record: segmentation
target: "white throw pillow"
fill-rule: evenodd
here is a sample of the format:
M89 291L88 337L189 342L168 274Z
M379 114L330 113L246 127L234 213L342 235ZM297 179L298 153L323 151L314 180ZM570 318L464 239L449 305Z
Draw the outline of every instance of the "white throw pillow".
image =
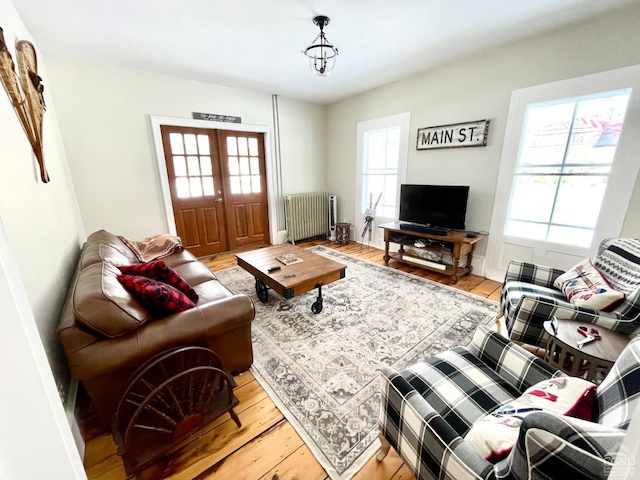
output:
M601 311L607 311L613 308L626 298L624 293L613 289L600 273L593 265L588 258L575 266L557 278L553 285L564 293L568 300L576 306L585 307Z
M512 449L517 440L521 423L525 416L536 411L541 411L571 416L585 420L592 420L596 385L586 380L576 377L559 377L543 381L527 389L523 395L501 406L475 423L465 437L465 441L469 443L483 458L494 463L506 457Z

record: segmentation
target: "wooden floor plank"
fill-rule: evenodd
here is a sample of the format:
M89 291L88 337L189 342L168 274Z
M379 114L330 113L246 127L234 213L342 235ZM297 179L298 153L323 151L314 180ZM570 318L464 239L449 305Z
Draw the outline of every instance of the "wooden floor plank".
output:
M242 449L235 452L225 458L196 478L198 480L232 479L237 480L256 480L274 468L304 444L302 439L288 422L280 422L268 431L268 437L263 434L244 445Z
M415 480L415 478L407 466L403 464L402 466L394 476L393 476L391 480Z
M168 478L183 480L196 478L213 479L239 478L269 480L329 480L326 473L250 372L234 377L237 385L233 392L240 401L235 410L242 422L242 427L238 428L228 415L224 415L195 434L187 445L153 467L145 478ZM126 476L115 446L109 434L101 434L87 442L85 453L85 467L89 480L125 480ZM357 480L412 480L413 476L392 448L386 458L380 463L373 456L353 478ZM384 266L383 251L353 242L348 245L340 246L325 240L315 240L297 243L302 249L320 244ZM473 275L469 277L462 277L455 287L499 302L501 284ZM388 267L409 273L447 285L451 284L451 277L413 266L391 261ZM207 258L203 261L213 272L236 266L235 251ZM498 328L504 329L504 325L498 324Z
M470 293L485 297L488 297L498 290L498 295L501 288L501 283L486 279L482 279L484 280L478 284L478 285L471 289L470 288Z
M172 457L170 461L166 463L160 478L169 478L177 480L190 480L228 456L285 418L268 397L238 415L242 423L242 427L238 428L233 421L229 420L206 434L198 438L187 447L177 452Z
M86 444L85 451L84 462L85 468L91 467L96 465L103 461L110 456L117 453L117 449L110 433L103 433Z
M378 461L375 455L363 466L353 478L353 480L367 480L371 479L384 480L390 480L404 464L402 460L393 448L390 451L382 461Z
M271 480L275 479L280 480L329 480L328 476L317 460L313 455L307 446L303 445L268 472L259 479L262 480Z

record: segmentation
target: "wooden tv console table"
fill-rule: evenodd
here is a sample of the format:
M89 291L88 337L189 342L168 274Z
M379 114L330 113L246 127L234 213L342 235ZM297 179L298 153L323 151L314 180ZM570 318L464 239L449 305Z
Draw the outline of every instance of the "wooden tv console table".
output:
M384 256L385 266L392 259L440 273L452 277L452 283L456 284L460 277L473 272L471 264L476 243L488 235L479 233L473 238L467 237L467 231L452 230L446 235L439 235L417 231L401 229L399 220L378 226L384 230L385 252ZM422 259L423 258L406 255L405 246L409 246L417 250L426 250L438 253L445 253L453 258L453 265L447 265ZM400 245L399 252L389 255L389 243L395 243ZM414 242L420 239L426 241L427 245L423 247L414 246ZM463 268L459 266L462 255L466 255L466 264ZM437 242L444 243L445 248ZM451 249L446 248L447 245L451 245Z

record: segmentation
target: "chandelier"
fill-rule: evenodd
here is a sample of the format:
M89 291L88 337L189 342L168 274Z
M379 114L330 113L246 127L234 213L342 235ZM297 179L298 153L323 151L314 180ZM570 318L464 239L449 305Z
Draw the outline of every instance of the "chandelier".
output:
M330 44L325 36L323 29L331 21L327 16L316 16L312 22L320 28L320 33L308 47L302 52L308 59L311 70L315 75L322 76L328 76L332 71L334 67L336 58L338 54L338 48L334 45Z

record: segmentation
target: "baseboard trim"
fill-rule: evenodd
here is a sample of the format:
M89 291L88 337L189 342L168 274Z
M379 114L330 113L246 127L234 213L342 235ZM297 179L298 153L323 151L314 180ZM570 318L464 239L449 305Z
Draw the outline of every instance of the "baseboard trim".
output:
M72 379L69 385L69 389L65 405L65 413L77 448L81 458L84 458L86 444L84 439L77 419L76 410L78 390L78 382L76 379Z

